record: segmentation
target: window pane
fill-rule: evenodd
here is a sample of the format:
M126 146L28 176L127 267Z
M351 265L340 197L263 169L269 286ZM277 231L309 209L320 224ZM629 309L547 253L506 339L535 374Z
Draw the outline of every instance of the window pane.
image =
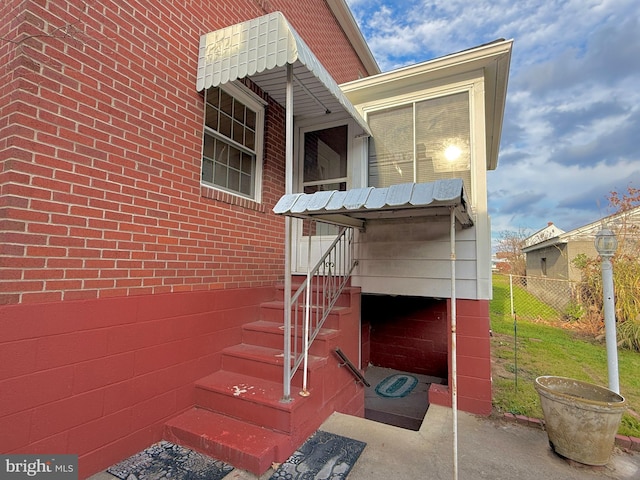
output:
M203 159L202 172L202 180L209 183L212 183L213 179L213 162L207 159Z
M220 104L219 108L225 113L230 116L232 116L233 110L233 104L234 98L229 95L225 92L221 90L220 93Z
M244 129L243 125L236 121L234 121L233 124L233 140L237 142L237 143L244 144L243 139L243 133Z
M220 122L219 129L218 131L223 135L229 138L231 138L232 121L231 117L221 112L220 117Z
M237 170L229 169L228 174L228 182L227 186L230 190L239 191L240 189L240 174Z
M249 175L241 174L240 179L241 184L240 185L240 192L246 195L252 196L253 194L253 182L254 184L252 177Z
M244 123L245 111L245 106L241 103L237 101L234 104L234 111L233 115L236 120L241 123Z
M428 182L445 178L459 178L463 180L467 192L471 191L471 178L470 163L471 159L469 97L467 92L456 94L416 103L416 121L417 181L422 182Z
M467 92L416 103L416 139L419 169L419 181L429 181L439 174L470 170L470 135L469 98Z
M246 174L251 175L253 172L253 159L250 155L246 154L242 154L242 160L241 171Z
M369 115L369 124L373 134L369 142L369 185L376 187L385 187L395 184L410 182L414 182L413 155L413 105L409 105L376 112Z
M395 108L387 109L369 114L369 123L373 136L369 141L369 186L379 187L408 182L430 182L438 179L451 178L462 178L468 191L471 187L470 158L471 160L469 98L468 91L462 93L426 100Z
M206 110L205 125L210 128L217 130L218 126L218 110L207 102Z
M229 151L228 145L220 141L216 140L215 157L216 162L223 164L227 164L227 159Z
M253 130L249 129L245 129L245 140L244 145L248 148L252 150L256 149L255 148L255 133Z
M241 165L241 152L238 150L232 147L230 147L229 152L229 166L234 169L239 170Z
M256 113L250 109L246 109L246 119L245 124L250 128L255 131L256 125Z
M309 183L322 182L320 190L326 190L335 189L331 186L337 184L335 180L345 178L347 174L347 134L348 130L346 124L342 126L308 132L304 135L304 168L303 187L307 187Z
M215 164L214 173L214 179L213 183L226 188L227 186L227 167L219 164Z
M205 134L204 137L204 141L203 156L209 159L213 159L214 157L214 150L215 140L212 136Z
M207 89L205 107L205 125L207 129L203 137L203 148L202 181L230 191L249 196L255 195L256 153L256 133L258 114L248 106L219 87Z

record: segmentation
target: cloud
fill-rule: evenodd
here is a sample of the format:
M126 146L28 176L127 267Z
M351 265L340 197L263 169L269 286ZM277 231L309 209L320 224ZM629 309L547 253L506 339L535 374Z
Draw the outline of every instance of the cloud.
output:
M567 231L596 220L607 213L607 195L613 189L624 189L629 182L640 185L640 150L637 146L640 129L640 9L636 0L524 0L516 2L509 0L408 0L401 2L386 0L348 0L375 57L384 71L408 64L420 62L482 44L497 38L514 38L514 45L498 169L488 174L489 208L494 229L505 230L529 229L535 231L552 221Z

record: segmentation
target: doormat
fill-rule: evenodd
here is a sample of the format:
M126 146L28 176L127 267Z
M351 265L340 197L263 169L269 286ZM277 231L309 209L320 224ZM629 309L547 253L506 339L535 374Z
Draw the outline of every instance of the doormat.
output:
M418 380L415 376L406 374L395 374L390 376L389 376L377 384L375 391L379 396L387 398L402 398L408 395L415 387L418 383Z
M286 462L282 464L269 479L273 480L344 480L366 446L367 443L319 430L308 439Z
M180 480L220 480L233 470L233 467L220 461L181 446L165 441L161 441L119 463L108 468L107 472L123 480L159 480L163 479Z

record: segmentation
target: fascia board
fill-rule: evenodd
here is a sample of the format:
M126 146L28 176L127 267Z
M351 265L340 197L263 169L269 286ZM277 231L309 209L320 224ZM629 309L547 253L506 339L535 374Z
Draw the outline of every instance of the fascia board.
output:
M507 56L510 60L512 40L509 40L450 55L436 59L382 73L369 77L341 84L341 88L354 104L362 104L388 95L390 91L399 87L418 85L471 71L493 67L498 57ZM500 69L502 74L508 73L508 69ZM506 91L506 87L496 91ZM499 80L496 73L495 78ZM506 78L502 80L506 83Z

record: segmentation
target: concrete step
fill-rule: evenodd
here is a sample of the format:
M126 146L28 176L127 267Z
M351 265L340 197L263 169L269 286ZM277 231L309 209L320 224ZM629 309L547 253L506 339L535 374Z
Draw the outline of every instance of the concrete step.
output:
M223 415L198 408L193 408L167 422L164 427L164 439L194 449L239 468L260 475L270 468L272 462L284 462L292 452L291 439L287 435L263 428Z
M274 382L248 375L221 370L196 381L195 406L217 413L283 433L289 434L296 428L295 421L295 416L300 408L311 408L311 412L317 408L314 404L321 402L321 397L312 395L314 390L310 388L311 395L307 397L299 396L300 388L292 386L291 391L291 400L283 403L283 391L282 382Z
M263 346L276 349L282 349L284 338L284 327L281 322L270 322L261 320L243 325L243 343ZM322 328L311 345L310 350L310 355L323 356L328 356L334 347L340 335L339 331L334 329ZM298 338L301 338L303 332L298 332Z
M262 320L281 324L283 323L284 307L284 302L280 300L275 300L273 301L261 303L260 314ZM341 320L343 316L349 315L352 311L349 306L334 306L324 323L323 328L339 330L341 327ZM298 310L298 317L301 322L304 318L304 309L301 305Z
M283 382L284 357L283 350L247 344L244 343L226 348L222 351L221 369L226 371L249 375L255 377L259 377L272 382ZM308 371L309 383L311 383L313 376L318 374L320 370L325 366L328 358L311 355L309 355L308 364ZM301 386L301 382L302 375L300 369L292 381L292 385Z
M344 288L336 302L336 306L350 306L351 300L351 295L355 293L360 293L360 288L348 286ZM281 285L276 286L277 300L283 301L284 297L284 284L279 284ZM294 280L292 287L292 293L295 293L301 284L302 284L302 280L298 281ZM311 292L321 292L324 288L320 285L314 285Z

